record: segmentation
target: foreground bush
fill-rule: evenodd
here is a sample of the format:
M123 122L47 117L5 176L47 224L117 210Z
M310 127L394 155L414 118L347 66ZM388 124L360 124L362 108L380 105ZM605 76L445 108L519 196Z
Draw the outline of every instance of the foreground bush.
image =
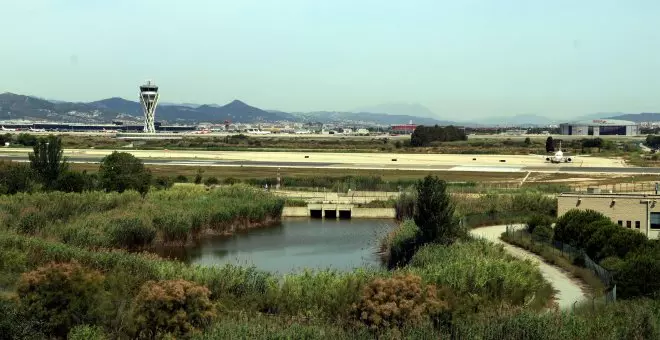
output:
M35 320L43 323L43 329L46 333L61 336L66 336L70 329L78 324L93 323L99 320L98 308L102 298L102 287L104 278L102 274L96 271L87 269L76 263L72 263L53 263L40 267L33 271L22 274L17 286L17 290L21 305L29 316Z
M443 309L447 308L447 304L438 299L435 286L431 285L424 287L419 276L409 274L404 276L400 275L386 279L378 278L365 287L359 302L353 306L354 315L359 322L363 323L373 330L383 330L393 328L401 328L406 324L419 324L429 320L430 316L438 313Z
M209 298L210 292L207 288L185 280L171 280L158 282L150 281L144 284L134 301L133 315L137 336L151 338L166 335L177 337L190 335L206 327L216 316L215 309Z

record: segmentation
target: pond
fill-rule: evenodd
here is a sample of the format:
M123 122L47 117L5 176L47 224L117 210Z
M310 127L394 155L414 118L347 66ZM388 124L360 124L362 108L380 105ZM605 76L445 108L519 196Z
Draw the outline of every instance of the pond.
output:
M285 218L280 225L253 230L228 237L218 237L201 240L198 244L182 249L166 249L158 252L162 255L176 258L189 263L204 265L217 265L232 264L248 266L253 265L260 269L280 273L288 273L298 271L305 268L314 269L331 268L339 270L349 270L359 267L380 266L380 260L377 254L380 239L395 226L394 220L366 219L353 219L347 220L331 219Z

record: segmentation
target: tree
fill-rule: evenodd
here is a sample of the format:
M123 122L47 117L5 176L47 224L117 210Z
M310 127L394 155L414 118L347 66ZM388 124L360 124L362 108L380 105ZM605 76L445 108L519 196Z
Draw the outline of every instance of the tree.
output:
M420 243L424 243L435 242L443 244L451 244L458 238L463 235L463 230L454 216L454 207L447 191L447 185L445 181L439 179L435 176L429 175L417 183L417 200L414 220L420 231Z
M53 189L60 191L67 192L76 192L80 193L86 190L93 190L93 181L90 176L83 172L84 173L73 171L67 171L62 173L54 184Z
M553 138L550 135L546 140L545 148L547 153L553 152L555 151Z
M454 126L441 127L436 125L434 126L417 126L411 136L411 146L427 146L432 142L438 141L441 142L451 141L466 140L467 138L463 129L458 128Z
M526 137L524 141L524 144L527 146L531 145L531 139L528 137Z
M151 179L151 174L149 170L145 168L141 160L128 153L116 151L102 159L99 171L99 185L107 192L113 191L122 192L126 190L135 190L144 196L149 190Z
M201 184L202 182L203 176L202 178L203 171L202 169L198 169L195 177L194 182L196 184Z
M52 136L52 135L45 138L40 138L37 143L33 148L33 153L29 153L30 165L34 173L43 184L46 189L53 189L58 179L68 168L66 160L63 156L63 151L60 137Z

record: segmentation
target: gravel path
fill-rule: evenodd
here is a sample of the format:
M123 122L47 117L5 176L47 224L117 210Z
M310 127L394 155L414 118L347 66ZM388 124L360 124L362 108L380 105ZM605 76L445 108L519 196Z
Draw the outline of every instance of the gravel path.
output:
M570 277L570 274L559 268L545 263L542 258L532 253L504 242L500 238L501 234L506 231L506 225L500 225L478 228L471 230L472 235L484 238L495 243L502 244L507 251L518 258L524 259L528 259L538 264L541 272L545 279L550 282L555 290L555 300L561 309L571 308L574 302L585 300L588 296L587 292L583 285L576 280ZM522 227L522 225L516 225L516 227Z

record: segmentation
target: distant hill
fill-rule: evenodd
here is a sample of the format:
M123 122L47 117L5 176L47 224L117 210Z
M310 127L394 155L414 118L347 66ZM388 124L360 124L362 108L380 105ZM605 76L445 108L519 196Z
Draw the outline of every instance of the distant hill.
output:
M546 117L536 115L526 114L520 114L522 115L517 115L505 117L490 117L486 118L478 123L484 124L506 126L525 126L529 125L542 126L559 123L562 120L556 119L550 119Z
M116 97L85 103L78 103L58 101L52 101L29 96L3 92L0 96L0 120L17 120L52 121L86 123L100 123L115 120L141 121L143 116L141 103ZM283 112L270 112L248 105L236 99L225 106L209 105L191 106L191 104L177 104L159 105L156 110L156 120L168 123L190 123L205 122L220 123L226 120L241 123L296 120L296 116Z
M411 116L419 118L429 118L434 119L436 118L436 114L426 107L417 103L388 103L384 104L380 104L371 106L360 107L350 111L356 113L371 113L392 115L399 116Z
M361 112L357 113L349 112L325 111L317 111L319 112L299 113L294 113L301 121L306 122L334 123L339 122L348 122L359 125L362 124L378 124L382 125L403 124L408 124L411 120L414 124L423 125L441 125L456 124L452 122L408 115L398 115L378 113Z
M627 120L639 123L644 122L656 122L660 121L660 113L640 113L638 114L625 114L609 117L607 118L614 119Z

